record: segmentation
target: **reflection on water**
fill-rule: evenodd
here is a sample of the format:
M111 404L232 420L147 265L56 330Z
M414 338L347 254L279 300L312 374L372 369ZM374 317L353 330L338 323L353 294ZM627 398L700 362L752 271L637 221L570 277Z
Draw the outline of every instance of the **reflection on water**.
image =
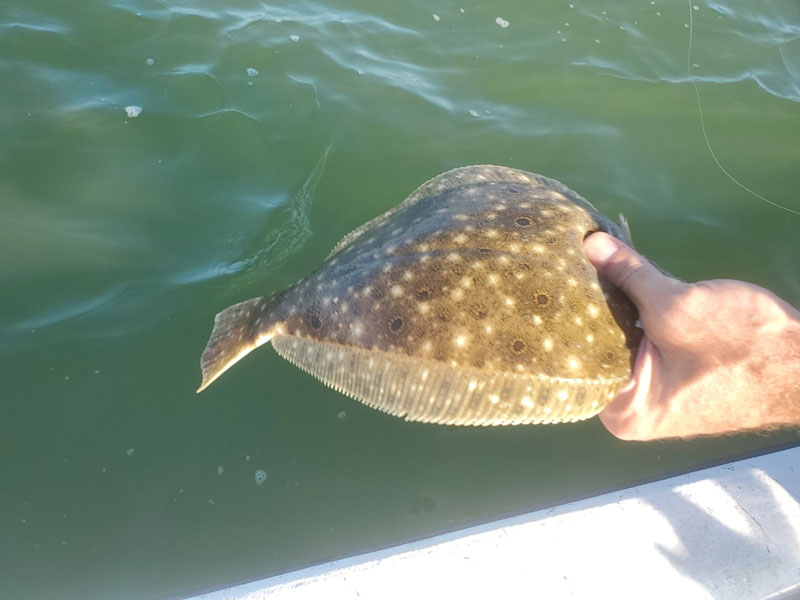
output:
M458 430L399 422L331 392L266 351L241 366L236 376L197 398L198 357L216 311L238 300L282 289L316 267L344 234L401 201L418 183L455 166L494 163L539 172L565 182L607 214L625 213L639 248L667 270L687 280L725 276L755 281L800 306L800 219L752 197L721 173L704 142L693 84L697 83L708 139L722 166L749 189L797 211L796 140L800 138L799 8L788 2L641 3L571 2L465 4L376 3L354 0L276 4L118 0L88 4L9 0L0 24L0 190L0 338L3 381L0 422L0 480L0 597L158 598L268 574L617 485L778 442L782 435L632 446L611 439L596 421L559 427Z

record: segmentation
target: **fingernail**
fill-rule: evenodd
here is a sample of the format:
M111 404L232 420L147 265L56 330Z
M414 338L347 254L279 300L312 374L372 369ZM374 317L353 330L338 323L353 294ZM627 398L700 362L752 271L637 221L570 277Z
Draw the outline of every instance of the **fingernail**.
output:
M584 247L587 258L595 265L602 265L618 250L620 246L617 240L608 234L602 233L590 235L584 242Z

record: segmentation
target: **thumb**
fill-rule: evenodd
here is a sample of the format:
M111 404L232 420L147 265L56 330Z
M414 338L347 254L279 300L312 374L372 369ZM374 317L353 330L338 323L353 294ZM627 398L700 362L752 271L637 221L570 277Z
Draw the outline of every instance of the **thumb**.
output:
M678 281L663 274L645 258L619 240L604 232L597 232L584 239L584 250L587 258L597 269L599 273L609 280L626 294L641 312L647 307L663 302L665 296L671 296Z

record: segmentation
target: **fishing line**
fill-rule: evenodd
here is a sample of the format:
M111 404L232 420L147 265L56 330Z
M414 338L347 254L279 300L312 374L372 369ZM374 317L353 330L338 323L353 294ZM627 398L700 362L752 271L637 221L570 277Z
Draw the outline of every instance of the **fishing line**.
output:
M754 191L733 177L722 165L711 146L705 125L698 86L692 70L691 55L693 39L693 15L692 0L688 0L689 18L689 37L687 53L687 70L695 92L700 121L702 133L709 152L712 158L721 171L733 182L742 189L759 199L779 209L798 215L800 215L800 211L795 210L772 201Z

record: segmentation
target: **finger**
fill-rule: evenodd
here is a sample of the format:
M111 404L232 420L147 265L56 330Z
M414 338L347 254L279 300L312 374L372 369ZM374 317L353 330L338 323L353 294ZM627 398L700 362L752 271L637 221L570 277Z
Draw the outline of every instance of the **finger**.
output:
M647 307L663 304L666 297L675 292L676 284L681 283L665 275L639 254L619 240L603 232L598 232L588 236L584 242L584 249L587 257L601 274L622 290L642 313Z
M650 430L653 425L652 418L654 410L651 404L654 387L654 377L660 361L658 350L653 342L645 334L639 347L631 379L627 385L619 391L615 398L598 416L608 430L615 436L624 440L638 440L642 441L654 437L654 432Z

